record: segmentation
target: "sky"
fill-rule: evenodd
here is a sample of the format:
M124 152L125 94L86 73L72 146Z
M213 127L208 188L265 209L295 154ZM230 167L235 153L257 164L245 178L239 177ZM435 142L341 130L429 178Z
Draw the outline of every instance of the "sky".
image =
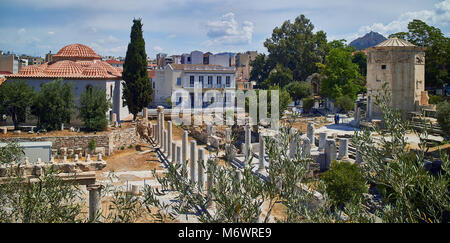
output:
M176 54L189 53L194 50L216 53L221 52L243 52L251 50L268 53L263 44L266 38L270 37L273 29L287 20L293 21L297 16L304 14L315 26L314 31L326 31L328 40L345 39L349 42L371 31L376 31L387 37L389 34L407 30L407 24L413 19L420 19L433 26L440 28L444 35L449 36L450 30L450 0L379 0L375 1L349 0L235 0L123 0L0 0L0 50L36 56L43 56L50 51L55 54L63 46L74 43L81 43L89 46L100 55L125 56L133 19L138 18L142 19L147 55L152 58L161 52L171 55Z

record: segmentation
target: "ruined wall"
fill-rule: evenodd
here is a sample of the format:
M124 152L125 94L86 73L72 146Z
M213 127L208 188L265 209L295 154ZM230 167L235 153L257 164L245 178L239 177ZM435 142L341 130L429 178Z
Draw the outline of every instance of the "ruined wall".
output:
M46 136L38 137L28 137L0 138L0 142L6 142L16 140L24 142L48 141L52 142L52 149L56 149L59 151L60 148L75 149L80 148L83 150L87 149L91 140L94 139L96 142L96 148L105 147L105 155L111 155L111 153L115 151L120 150L123 145L126 149L130 145L134 145L139 142L139 138L136 133L136 129L134 127L132 128L120 129L114 130L107 134L97 135L91 134L93 135L65 136L58 136L50 137Z

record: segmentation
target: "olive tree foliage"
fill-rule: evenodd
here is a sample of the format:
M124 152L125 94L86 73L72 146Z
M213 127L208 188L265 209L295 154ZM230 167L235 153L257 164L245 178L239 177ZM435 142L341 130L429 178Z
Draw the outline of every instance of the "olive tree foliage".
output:
M360 201L349 205L342 210L335 207L326 194L325 185L319 181L312 180L309 175L309 167L313 160L309 157L303 157L300 147L291 158L289 154L289 142L293 139L300 141L301 132L291 132L291 124L281 128L279 135L265 138L269 164L266 175L262 176L254 172L255 168L250 165L242 167L242 180L238 179L238 170L230 161L225 165L219 165L217 154L210 156L205 165L206 177L211 179L211 187L206 189L199 189L197 184L188 178L186 169L187 165L169 164L167 173L163 176L155 175L158 181L162 185L161 189L154 188L147 186L144 190L144 201L147 206L157 209L151 213L152 217L158 221L172 220L182 214L188 215L194 213L200 222L208 223L215 222L249 223L256 222L270 222L274 220L280 222L371 222L371 219L360 205ZM324 196L325 203L317 203L320 201L307 184L316 182ZM281 204L285 209L285 215L275 217L271 214L276 204ZM163 202L157 198L169 193L175 193L175 199L170 203Z
M437 113L436 111L437 120L440 126L445 133L445 134L447 138L450 137L450 102L446 101L444 102L442 102L437 105Z
M0 148L0 165L5 165L13 163L11 162L16 162L20 163L23 159L24 157L24 153L23 148L15 141L13 141L8 143L4 146Z
M384 222L449 222L450 203L449 182L450 184L449 169L450 162L447 154L441 153L440 158L441 162L441 172L434 175L426 170L423 163L427 160L426 153L427 147L426 143L427 129L413 131L420 139L418 151L411 151L408 147L406 136L410 130L408 122L403 121L400 112L390 108L391 101L387 84L383 84L383 91L376 96L376 103L383 113L384 128L374 127L361 131L356 132L352 141L362 156L364 163L362 168L366 178L369 182L377 186L383 197L383 209L378 214ZM380 136L373 136L373 132L380 134Z
M83 200L81 197L81 189L72 181L64 181L56 175L59 173L53 166L43 170L43 175L32 179L27 178L23 176L21 163L3 163L14 158L15 161L22 161L23 155L23 149L15 144L10 144L6 147L0 149L0 161L4 164L3 169L4 174L2 176L6 178L0 185L0 223L52 223L75 222L87 222L82 215ZM5 156L4 148L10 151Z

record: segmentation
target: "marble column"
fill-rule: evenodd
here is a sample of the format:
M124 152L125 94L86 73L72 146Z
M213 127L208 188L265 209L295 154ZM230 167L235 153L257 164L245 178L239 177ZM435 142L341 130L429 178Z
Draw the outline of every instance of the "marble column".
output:
M344 138L339 138L339 154L338 159L340 160L349 158L348 157L348 139Z
M206 161L205 151L203 148L199 148L198 151L198 165L197 163L198 171L198 188L200 191L204 191L205 190L204 186L205 182L205 171L204 173Z
M328 139L326 140L325 151L325 158L326 162L325 165L325 169L327 169L330 167L331 163L331 162L336 160L336 143L334 139Z
M289 155L290 159L296 158L295 157L297 152L298 140L297 142L296 130L295 128L291 128L290 131L290 138L291 138L289 142Z
M101 210L101 191L104 187L101 185L89 185L88 184L87 189L89 192L89 221L93 222L97 217L99 214Z
M168 135L168 131L166 130L164 130L163 140L162 151L163 153L167 153L167 147Z
M182 138L182 148L181 146L182 151L182 155L181 159L182 163L185 163L187 161L188 157L188 131L184 131Z
M146 107L144 108L143 109L143 119L144 121L148 121L148 108Z
M197 152L196 150L197 144L195 140L191 140L190 143L190 162L189 160L190 166L190 177L191 181L197 183L197 179L198 179L196 175L197 165Z
M171 144L171 151L170 149L171 155L171 161L172 163L176 163L176 144L177 143L173 142Z
M308 122L307 129L307 136L310 141L310 143L313 147L315 143L314 131L315 131L314 123L312 122Z
M172 153L172 145L171 147L172 143L172 122L170 121L168 121L168 130L167 128L168 134L167 141L168 145L167 152L167 156L170 157Z
M231 128L226 128L226 141L227 145L229 143L231 143L231 139L232 133Z
M323 132L319 133L319 150L322 151L324 149L327 137L327 133Z
M245 156L245 160L248 160L250 157L250 151L251 137L251 133L250 126L248 123L245 127L245 150L244 152Z
M177 164L181 164L181 146L178 146L177 144L176 149L176 162Z
M302 157L307 158L305 157L309 157L311 153L311 143L308 137L304 137L306 138L303 138L302 149Z
M265 141L264 137L260 132L259 139L259 166L257 172L261 174L266 172L265 167L264 161L265 151Z

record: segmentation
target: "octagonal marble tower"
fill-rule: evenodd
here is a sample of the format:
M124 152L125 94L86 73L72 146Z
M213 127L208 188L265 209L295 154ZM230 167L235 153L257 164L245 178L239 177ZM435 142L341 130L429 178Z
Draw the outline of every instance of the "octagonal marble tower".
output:
M368 120L381 118L381 114L378 108L374 105L375 99L374 95L381 89L384 82L388 83L391 94L392 104L390 106L397 110L401 110L404 119L409 112L417 111L420 106L428 105L428 96L425 90L425 55L424 48L416 46L404 40L396 38L391 38L373 47L369 48L367 55L367 92L368 96L367 115Z

